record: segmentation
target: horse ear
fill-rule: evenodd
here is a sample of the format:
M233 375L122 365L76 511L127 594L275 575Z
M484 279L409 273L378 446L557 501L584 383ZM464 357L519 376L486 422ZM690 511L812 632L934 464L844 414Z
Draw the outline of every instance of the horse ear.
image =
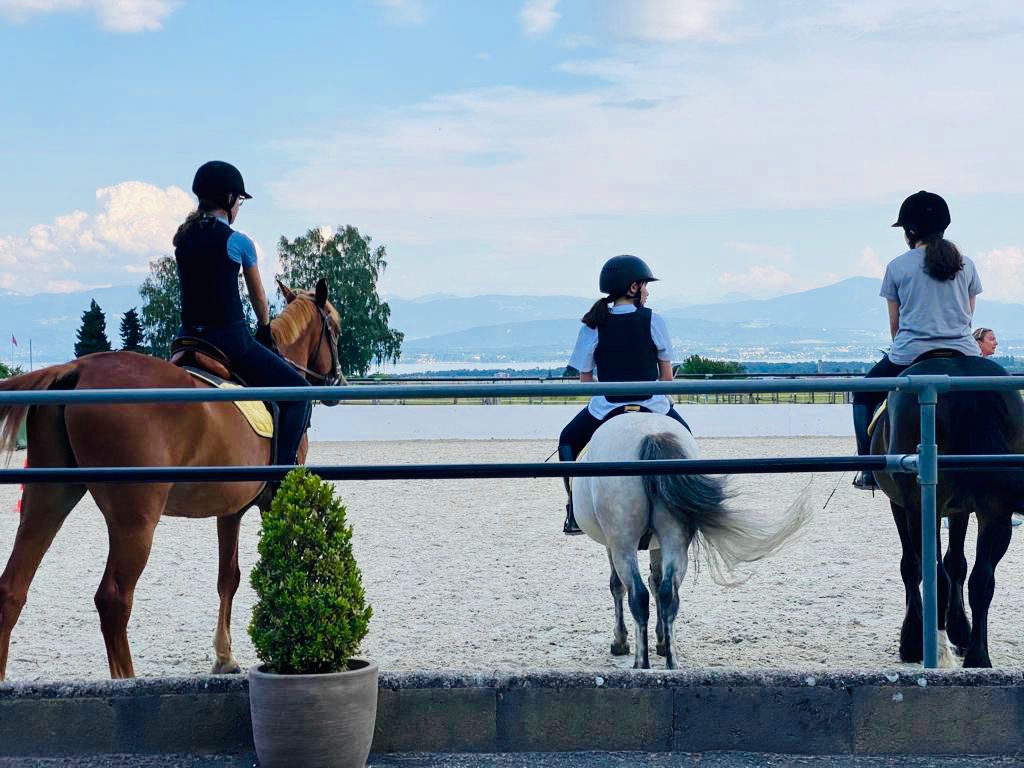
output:
M328 299L328 290L326 278L320 278L317 283L315 289L315 303L321 308L325 307Z
M280 279L275 280L282 294L286 301L286 303L290 303L295 300L296 294L289 288L282 283Z

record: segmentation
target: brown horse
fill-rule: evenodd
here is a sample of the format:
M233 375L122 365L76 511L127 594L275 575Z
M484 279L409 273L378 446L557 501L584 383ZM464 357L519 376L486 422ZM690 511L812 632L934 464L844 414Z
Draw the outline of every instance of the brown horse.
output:
M112 678L135 676L127 633L135 586L147 562L156 525L162 515L195 518L217 517L219 555L218 588L220 607L214 638L214 674L239 671L231 649L230 625L232 601L240 581L238 546L241 515L261 497L264 482L225 482L141 484L28 484L25 489L21 518L10 557L0 580L0 681L4 680L12 630L26 601L29 586L44 555L66 517L88 490L106 520L109 542L107 565L95 597ZM90 404L29 406L0 406L0 453L13 447L18 427L27 412L28 464L33 467L268 465L271 441L255 434L232 402L197 403ZM140 388L195 388L207 385L164 360L129 352L98 353L0 382L0 390ZM314 292L294 292L281 285L288 306L272 323L272 334L281 352L316 385L336 379L339 315L327 300L327 282L320 280ZM304 460L306 444L304 439L299 461Z

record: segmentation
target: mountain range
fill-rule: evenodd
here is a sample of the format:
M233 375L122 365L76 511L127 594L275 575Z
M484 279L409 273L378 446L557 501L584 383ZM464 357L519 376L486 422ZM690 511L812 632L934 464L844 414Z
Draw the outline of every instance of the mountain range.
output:
M884 301L878 296L879 280L870 278L851 278L828 286L760 301L733 295L718 303L679 306L651 304L668 322L677 358L693 353L722 358L751 360L796 359L876 359L878 347L888 344L887 318ZM499 362L565 360L573 347L582 317L596 297L487 295L464 297L437 294L411 299L388 297L392 326L404 332L403 361L429 360ZM15 362L27 364L27 341L31 338L36 363L70 359L82 314L94 298L106 313L108 335L116 347L120 319L126 309L142 306L136 286L116 286L72 293L26 295L0 291L0 333L16 336ZM1024 305L986 301L983 295L978 298L975 323L996 329L1002 354L1024 351ZM12 346L0 343L0 358L9 363Z

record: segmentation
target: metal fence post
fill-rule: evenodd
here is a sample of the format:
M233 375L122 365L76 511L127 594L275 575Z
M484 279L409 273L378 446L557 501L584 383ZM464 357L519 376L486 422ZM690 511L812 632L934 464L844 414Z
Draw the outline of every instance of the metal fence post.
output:
M918 394L920 409L920 435L918 471L921 499L921 515L923 595L923 618L924 668L936 668L938 664L937 600L936 503L937 476L938 472L935 415L937 399L937 388L933 385L925 385Z

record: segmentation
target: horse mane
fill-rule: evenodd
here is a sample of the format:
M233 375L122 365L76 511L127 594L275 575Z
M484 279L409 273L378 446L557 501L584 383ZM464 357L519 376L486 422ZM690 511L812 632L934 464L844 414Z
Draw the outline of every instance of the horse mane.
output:
M277 343L284 345L294 343L317 317L317 309L312 293L304 291L296 291L296 298L285 306L281 314L276 317L271 323L272 333ZM331 303L327 301L326 308L332 332L336 335L340 332L340 315Z

